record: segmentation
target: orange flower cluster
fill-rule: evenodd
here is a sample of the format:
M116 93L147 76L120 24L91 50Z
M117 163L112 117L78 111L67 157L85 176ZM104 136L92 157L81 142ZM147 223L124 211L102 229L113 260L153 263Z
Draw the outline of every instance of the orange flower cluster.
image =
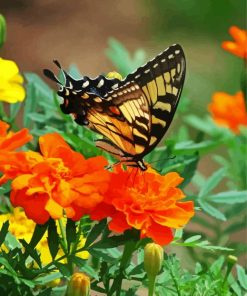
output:
M74 220L78 220L85 214L90 214L93 220L100 220L106 217L112 219L108 226L112 231L121 232L131 228L139 229L142 237L150 237L157 243L163 245L170 243L173 239L172 228L179 228L185 225L194 214L192 201L184 202L179 201L185 196L177 186L184 180L176 173L172 173L162 176L151 169L143 173L137 171L133 174L129 169L125 172L119 165L113 173L103 169L107 164L106 159L101 156L85 159L80 153L73 151L60 135L55 133L42 136L39 140L40 152L26 151L16 152L10 151L7 158L4 153L0 153L0 171L4 173L4 180L12 179L12 189L10 197L12 204L24 208L27 217L40 224L44 223L50 218L57 219L65 215ZM17 134L25 135L21 141L16 135L9 144L3 144L10 150L26 142L31 137L25 132L21 131ZM8 143L8 136L2 123L2 138L1 143Z
M41 153L29 151L27 152L16 152L11 159L7 159L0 157L0 168L8 177L13 179L12 185L12 189L10 198L13 205L23 207L28 218L32 219L37 223L44 224L50 217L57 219L62 217L65 210L67 217L77 220L84 214L90 212L90 210L103 200L103 194L106 190L108 186L109 172L103 169L107 162L102 156L92 158L87 160L79 153L72 150L59 134L48 134L39 138L40 149Z
M226 41L222 43L222 48L239 57L247 59L247 31L241 29L236 26L231 26L229 30L230 35L233 37L234 41Z
M143 173L131 173L130 170L124 171L120 169L116 169L111 178L109 188L105 195L104 201L95 208L91 214L91 218L95 220L100 220L107 217L111 217L111 221L109 224L109 229L119 233L131 228L140 230L142 238L147 237L151 238L157 243L161 245L169 244L173 238L173 234L171 228L179 228L184 226L194 214L193 201L181 202L180 200L185 197L182 191L177 186L184 180L177 173L173 172L163 176L156 173L154 170L150 169Z
M240 132L240 125L247 126L247 113L244 98L243 92L238 92L232 96L226 93L222 92L218 92L213 95L213 101L209 104L208 108L211 114L214 121L219 125L227 127L237 134Z

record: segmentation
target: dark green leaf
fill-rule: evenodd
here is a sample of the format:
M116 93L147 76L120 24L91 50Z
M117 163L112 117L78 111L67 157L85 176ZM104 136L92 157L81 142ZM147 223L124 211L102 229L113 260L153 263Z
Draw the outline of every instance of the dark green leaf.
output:
M54 220L52 219L51 218L48 222L48 244L50 252L51 255L54 260L58 252L59 248L59 236L57 232L57 228Z
M76 225L74 221L70 219L67 219L66 230L66 237L68 249L68 253L70 250L71 243L75 243L76 239Z
M68 277L72 274L71 273L67 265L56 261L52 263L58 268L58 269L64 277Z
M31 240L29 244L31 248L35 248L36 246L42 238L44 235L48 227L48 222L42 225L38 224L36 224Z
M85 248L87 248L100 236L103 231L106 226L107 228L107 221L105 218L103 221L102 219L99 223L95 224L89 233L86 239Z
M37 250L30 246L31 245L27 243L24 239L20 239L20 241L25 249L25 255L28 256L28 255L32 257L36 262L41 269L42 266L42 262L41 264L40 256L37 252Z
M7 222L4 222L1 228L0 233L0 246L1 246L5 239L8 232L9 225L9 221L5 221Z

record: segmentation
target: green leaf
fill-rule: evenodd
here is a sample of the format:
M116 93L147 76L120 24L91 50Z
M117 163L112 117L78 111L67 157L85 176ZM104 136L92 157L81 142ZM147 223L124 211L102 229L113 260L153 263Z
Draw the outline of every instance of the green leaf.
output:
M57 232L57 228L54 220L52 219L51 218L48 222L48 244L50 253L53 259L54 260L58 252L59 248L59 236Z
M237 277L239 282L243 289L244 288L246 291L247 289L247 276L243 267L237 264L236 266L237 272Z
M52 272L52 273L39 276L35 279L35 283L39 285L45 285L53 281L62 277L62 274L59 272Z
M79 271L80 270L82 272L84 272L89 276L97 280L98 281L99 279L98 272L97 272L90 266L86 264L84 266L80 267Z
M176 229L174 236L174 241L179 240L182 238L183 234L183 228L179 228L181 229Z
M213 262L213 263L210 267L210 271L214 273L216 275L220 273L222 269L224 262L224 257L222 256L220 256L217 260Z
M183 183L181 184L181 188L185 188L190 182L194 175L196 171L199 159L199 156L197 152L196 154L192 159L191 157L191 162L187 165L184 168L183 172L181 172L181 175L184 179Z
M25 253L26 257L28 255L32 257L36 262L40 268L42 267L41 258L40 260L40 255L38 254L36 249L32 248L33 247L24 240L25 239L20 239L20 241L25 249Z
M31 239L29 244L31 248L35 248L36 246L37 245L44 235L48 227L49 223L48 222L42 225L38 224L36 224L36 225Z
M103 250L99 249L94 248L96 249L91 249L90 251L90 255L94 256L94 257L104 260L104 262L112 263L117 261L116 258L114 258L108 255L108 253Z
M72 274L71 273L67 265L56 261L52 263L58 268L58 269L63 276L68 277Z
M208 196L207 199L209 201L217 203L234 204L239 203L243 203L247 202L247 191L226 191L228 192L223 192L216 194Z
M188 141L182 142L176 144L174 149L174 153L178 154L191 153L199 152L201 155L201 153L205 153L215 148L219 145L219 142L209 140L198 143L196 143L192 141Z
M2 257L0 257L0 264L2 264L13 276L17 276L17 274L15 270L7 260L8 259L6 259Z
M5 239L8 232L9 225L9 221L5 221L7 222L4 222L1 228L0 235L0 246L1 246Z
M76 225L74 221L70 219L67 219L66 230L66 237L68 249L69 252L70 250L71 243L75 243L76 239Z
M208 179L205 183L203 187L201 189L198 196L201 198L207 195L208 195L208 193L214 189L225 176L226 172L225 168L222 168L217 171L210 177Z
M199 201L198 201L202 209L210 215L220 220L225 221L226 221L226 218L223 213L222 214L219 210L212 206L208 203L207 202L200 199Z
M197 235L193 236L185 240L184 243L190 243L200 240L202 236L200 235Z
M101 235L105 227L107 227L107 220L105 219L103 220L102 220L98 223L93 226L86 239L85 248L85 249L89 247L98 237L100 235Z
M10 104L10 121L14 121L22 105L22 103L17 103L13 104Z

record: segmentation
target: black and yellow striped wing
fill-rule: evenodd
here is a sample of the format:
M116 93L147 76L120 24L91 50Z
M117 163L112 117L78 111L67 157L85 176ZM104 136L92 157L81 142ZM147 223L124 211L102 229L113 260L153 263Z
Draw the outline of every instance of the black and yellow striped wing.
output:
M102 124L96 121L89 114L89 121L93 124L95 129L99 131L110 140L127 155L138 155L142 157L149 153L159 142L166 132L170 125L177 107L181 93L185 77L185 58L183 50L180 45L173 45L145 65L139 68L133 73L129 74L120 84L118 88L107 93L104 98L109 105L108 109L115 108L115 113L108 113L106 120L105 114L97 114L101 119ZM127 146L123 147L126 140L132 145L130 150ZM119 118L116 123L116 115ZM113 140L113 136L118 138ZM104 127L102 130L103 123Z

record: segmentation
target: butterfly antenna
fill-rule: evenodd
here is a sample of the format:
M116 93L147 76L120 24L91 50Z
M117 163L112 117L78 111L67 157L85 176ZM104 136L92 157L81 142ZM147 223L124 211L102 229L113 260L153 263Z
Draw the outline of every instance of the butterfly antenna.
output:
M62 84L58 79L53 72L48 69L44 69L43 72L46 77L59 84L59 85L63 85Z

